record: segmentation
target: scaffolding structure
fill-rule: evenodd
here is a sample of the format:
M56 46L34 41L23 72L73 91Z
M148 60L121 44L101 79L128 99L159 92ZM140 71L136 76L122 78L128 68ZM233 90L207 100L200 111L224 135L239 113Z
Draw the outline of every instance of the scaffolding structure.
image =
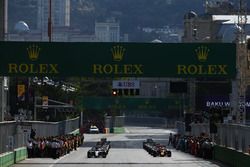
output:
M233 93L234 98L232 99L237 101L232 104L236 104L233 107L233 114L236 118L236 123L243 124L247 123L246 122L246 110L245 106L246 96L246 81L247 61L247 44L246 40L245 27L247 23L247 5L246 0L239 0L238 21L238 27L236 45L236 58L237 56L236 63L236 70L237 70L235 83L232 84Z

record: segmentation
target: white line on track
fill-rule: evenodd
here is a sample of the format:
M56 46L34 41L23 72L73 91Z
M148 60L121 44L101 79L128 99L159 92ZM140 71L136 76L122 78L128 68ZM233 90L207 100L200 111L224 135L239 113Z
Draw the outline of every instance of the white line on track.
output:
M71 154L67 154L61 157L55 161L54 160L53 164L52 164L48 167L53 167L56 163L57 165L57 161L58 162L66 157L70 155Z

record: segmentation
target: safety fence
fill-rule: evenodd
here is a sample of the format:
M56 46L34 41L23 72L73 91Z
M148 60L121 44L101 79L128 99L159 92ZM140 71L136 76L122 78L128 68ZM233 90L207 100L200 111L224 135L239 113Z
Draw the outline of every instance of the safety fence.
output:
M59 122L43 122L45 123L33 121L25 122L19 123L21 122L1 122L0 125L0 129L1 133L0 140L1 147L0 147L0 160L0 167L7 167L12 165L27 158L28 156L26 145L26 140L28 137L26 136L31 134L30 133L31 128L36 130L36 136L46 136L66 134L78 134L79 132L79 117L77 117L77 118L69 120L67 120ZM2 146L6 145L6 147L2 147Z
M245 125L233 124L217 124L217 129L218 129L216 134L210 134L209 124L207 123L201 123L197 124L193 123L191 125L191 132L189 132L189 134L194 136L198 136L202 133L204 133L209 134L211 138L215 141L216 145L214 148L214 157L213 157L215 160L223 162L223 163L233 167L244 167L249 166L250 162L250 156L249 152L250 146L249 148L250 142L250 126ZM178 122L176 126L178 132L183 132L183 129L185 129L185 123ZM187 134L186 132L184 133L180 134L182 135Z
M26 146L26 143L30 136L31 130L33 128L36 134L36 137L51 136L55 136L69 133L79 128L79 117L73 119L61 121L62 122L52 122L30 121L26 121L18 122L14 121L6 122L0 122L0 154L3 153L8 152L12 152L15 150L14 149Z
M18 137L17 132L17 126L16 122L12 121L8 122L0 122L0 154L3 153L12 151L16 148L20 147L24 144L22 144L17 141ZM13 142L16 141L15 143Z
M206 133L211 135L211 136L217 144L226 147L231 148L238 151L244 152L248 152L248 150L250 143L250 126L235 124L217 124L218 130L216 134L210 134L209 131L209 124L204 124L206 123L200 124L193 124L195 123L191 124L191 135L197 136L201 134L202 133Z
M176 121L175 126L177 130L177 133L181 135L185 135L186 134L185 127L185 123L181 121Z
M175 121L170 122L172 121L170 120L168 121L167 119L159 117L149 117L147 116L143 117L127 116L125 118L125 125L128 126L142 126L159 127L168 127L168 122L170 127L171 123L174 124L173 122Z

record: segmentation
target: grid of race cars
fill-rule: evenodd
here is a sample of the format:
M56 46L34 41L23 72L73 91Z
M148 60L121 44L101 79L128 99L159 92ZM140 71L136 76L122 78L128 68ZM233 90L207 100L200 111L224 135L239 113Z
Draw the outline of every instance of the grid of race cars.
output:
M170 150L166 148L166 146L156 142L151 139L145 139L147 140L143 142L143 149L145 150L151 155L155 157L158 156L162 157L166 156L167 157L171 157L171 155L172 155ZM111 147L111 145L110 141L107 141L107 138L101 138L100 141L97 142L96 145L91 148L87 153L87 157L90 158L95 158L99 157L106 158L106 157L108 154Z

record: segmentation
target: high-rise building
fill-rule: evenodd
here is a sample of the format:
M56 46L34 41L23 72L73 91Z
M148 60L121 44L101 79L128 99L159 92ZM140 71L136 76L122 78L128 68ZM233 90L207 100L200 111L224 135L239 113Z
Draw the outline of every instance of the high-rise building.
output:
M95 25L95 34L97 41L102 42L120 42L120 26L119 22L116 22L115 19L111 18L113 19L109 19L105 22L96 22Z
M222 14L220 15L225 14L237 14L237 9L234 5L233 2L232 2L228 0L206 0L205 5L205 12L211 14Z
M70 25L70 0L51 0L51 11L52 27L69 27ZM43 32L41 33L46 33L48 30L48 21L50 9L50 5L49 0L38 0L37 3L38 7L37 24L37 29L41 30Z

